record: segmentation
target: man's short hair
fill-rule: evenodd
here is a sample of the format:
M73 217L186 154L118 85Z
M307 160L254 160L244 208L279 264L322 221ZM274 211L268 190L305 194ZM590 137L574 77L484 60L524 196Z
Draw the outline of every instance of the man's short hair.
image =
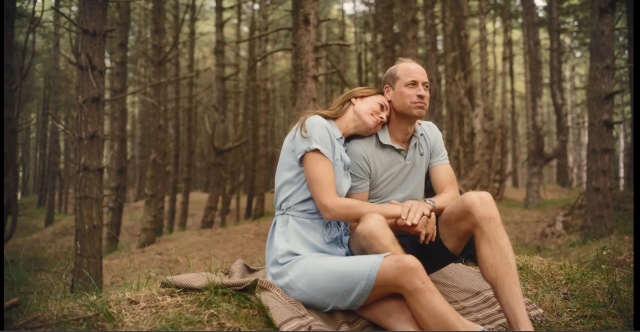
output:
M414 60L409 58L401 57L396 60L393 66L388 69L383 76L382 83L382 88L384 91L384 86L389 85L393 91L395 89L395 85L398 79L397 72L397 65L404 63L414 63L419 64Z

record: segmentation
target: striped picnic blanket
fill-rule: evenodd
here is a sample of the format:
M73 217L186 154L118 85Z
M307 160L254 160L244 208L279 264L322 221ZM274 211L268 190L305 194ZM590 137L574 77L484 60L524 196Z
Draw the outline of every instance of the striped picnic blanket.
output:
M266 272L263 267L257 268L251 267L239 258L232 265L227 274L212 274L208 272L192 273L165 277L161 282L161 287L174 287L190 290L200 290L208 287L225 286L234 290L242 290L254 284L255 294L268 310L277 328L282 331L299 330L381 330L378 326L362 318L351 311L331 311L327 313L304 307L299 301L288 296L277 286L266 278ZM488 329L496 330L507 329L506 320L490 286L476 269L460 264L451 264L445 268L429 276L449 303L464 317ZM542 321L546 319L542 310L531 301L525 298L526 307L531 321Z

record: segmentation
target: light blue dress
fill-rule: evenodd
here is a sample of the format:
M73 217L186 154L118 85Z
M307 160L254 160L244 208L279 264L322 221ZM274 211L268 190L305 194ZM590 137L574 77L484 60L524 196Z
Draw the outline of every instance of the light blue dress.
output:
M275 283L289 296L299 300L306 306L322 311L356 309L360 307L369 295L374 283L382 259L388 254L353 256L349 249L349 228L346 222L328 221L323 218L312 197L302 168L302 159L305 153L318 150L332 162L337 193L341 198L345 196L350 187L350 161L345 150L345 140L334 121L325 119L319 116L311 116L306 121L306 138L301 136L297 126L292 129L284 140L275 176L275 216L269 232L266 250L266 266L267 278Z

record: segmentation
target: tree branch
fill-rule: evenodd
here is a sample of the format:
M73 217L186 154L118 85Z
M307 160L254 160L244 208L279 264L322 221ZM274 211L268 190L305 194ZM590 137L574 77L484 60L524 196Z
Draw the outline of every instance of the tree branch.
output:
M59 10L54 7L51 7L51 9L59 14L63 17L82 32L87 32L87 30L82 27L76 22L72 19Z
M185 75L181 77L177 78L164 79L156 82L151 83L130 92L129 92L105 99L105 102L109 102L125 97L129 95L135 94L149 88L159 84L170 83L177 81L179 81L196 76L196 72L192 72Z
M334 46L348 47L352 45L351 44L344 41L335 41L333 42L329 42L321 44L316 44L315 48L317 49L325 47Z
M613 91L612 91L606 94L605 98L607 99L612 98L617 95L625 91L625 89L618 89Z
M266 53L257 58L256 59L251 65L249 68L249 70L253 69L257 64L269 56L275 53L285 51L290 51L293 49L290 47L284 47L282 48L276 49Z
M332 70L325 72L314 75L317 77L319 77L332 74L338 72L338 70L336 69Z
M291 27L281 27L258 35L255 35L252 37L241 40L234 42L237 44L251 40L263 37L273 33L285 30L291 31Z

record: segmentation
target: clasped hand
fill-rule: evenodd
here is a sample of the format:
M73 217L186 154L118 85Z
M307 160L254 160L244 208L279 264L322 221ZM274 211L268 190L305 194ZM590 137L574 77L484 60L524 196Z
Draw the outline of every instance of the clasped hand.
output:
M389 204L402 205L401 217L395 220L399 230L403 231L420 236L420 242L426 244L435 241L437 232L436 227L436 221L435 214L432 210L432 206L426 202L410 200L403 203L393 200Z

